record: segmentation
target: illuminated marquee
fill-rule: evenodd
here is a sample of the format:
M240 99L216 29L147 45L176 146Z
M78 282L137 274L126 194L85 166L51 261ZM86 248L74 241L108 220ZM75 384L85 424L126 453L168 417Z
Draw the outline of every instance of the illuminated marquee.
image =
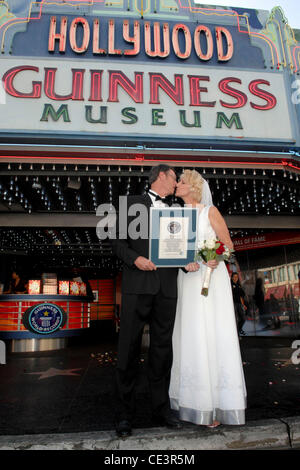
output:
M286 140L292 138L291 126L286 103L282 98L284 91L284 82L282 75L251 71L241 71L199 67L185 67L180 74L176 65L164 67L164 72L154 72L151 65L143 64L142 69L136 70L129 64L115 62L116 69L112 69L110 63L104 64L98 69L94 68L94 63L85 63L86 68L79 68L77 62L67 60L54 66L54 60L49 61L35 60L24 60L21 66L15 58L6 61L6 65L10 65L3 75L3 85L6 95L6 112L0 117L2 129L21 128L26 112L30 114L30 119L26 119L26 129L34 131L95 133L97 135L111 135L115 132L123 136L154 135L164 136L175 135L185 139L208 136L237 138L279 139Z
M0 126L3 132L26 132L39 135L91 137L145 139L156 137L181 140L194 139L223 140L239 142L256 141L288 143L295 141L286 89L286 78L278 66L271 71L264 63L263 50L252 43L253 37L259 38L269 52L269 41L264 33L252 33L247 37L242 27L259 19L253 9L249 17L232 11L198 8L199 14L185 11L178 16L169 14L155 15L152 11L144 17L99 6L106 13L100 16L96 10L85 11L74 7L70 1L67 8L42 4L38 15L29 19L25 30L13 37L12 55L3 55L0 65L3 92L5 97L0 116Z

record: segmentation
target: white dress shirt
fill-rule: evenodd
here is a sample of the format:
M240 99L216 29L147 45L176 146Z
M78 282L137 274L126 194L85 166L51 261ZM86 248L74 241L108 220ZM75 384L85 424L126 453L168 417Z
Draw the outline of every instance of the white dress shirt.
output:
M152 194L149 192L148 194L151 199L153 207L158 208L168 207L168 205L162 201L160 200L155 200L155 196L159 194L152 190L150 191L154 194Z

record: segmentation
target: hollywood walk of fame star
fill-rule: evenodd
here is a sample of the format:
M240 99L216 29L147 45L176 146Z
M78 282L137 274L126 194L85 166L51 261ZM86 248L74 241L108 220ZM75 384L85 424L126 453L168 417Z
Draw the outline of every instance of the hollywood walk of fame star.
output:
M37 379L39 380L48 378L60 375L69 376L76 376L81 375L75 372L83 369L79 368L75 369L58 369L50 367L48 370L39 372L34 372L28 373L26 374L33 375L39 375L41 376Z

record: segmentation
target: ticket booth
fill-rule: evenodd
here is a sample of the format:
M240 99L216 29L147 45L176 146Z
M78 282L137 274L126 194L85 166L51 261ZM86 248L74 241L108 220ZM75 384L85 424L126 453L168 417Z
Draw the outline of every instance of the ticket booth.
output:
M92 299L86 294L86 285L80 282L63 280L57 285L56 276L52 274L40 280L29 280L27 289L28 293L9 293L0 295L0 340L9 340L12 352L41 351L64 348L67 344L67 339L73 336L79 335L90 326L90 303Z

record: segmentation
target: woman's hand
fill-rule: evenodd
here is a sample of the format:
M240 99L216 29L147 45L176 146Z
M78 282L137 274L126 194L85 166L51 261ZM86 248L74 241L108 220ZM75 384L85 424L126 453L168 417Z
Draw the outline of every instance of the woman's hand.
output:
M218 268L217 267L219 263L217 260L210 260L206 263L203 264L205 264L212 269Z

